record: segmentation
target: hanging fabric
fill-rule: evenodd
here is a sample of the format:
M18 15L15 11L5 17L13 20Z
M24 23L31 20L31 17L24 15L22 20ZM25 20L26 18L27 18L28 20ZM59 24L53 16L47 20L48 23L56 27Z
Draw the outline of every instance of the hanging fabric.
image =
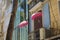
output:
M32 17L31 15L32 20L36 20L38 18L42 16L42 12L38 12L33 14L32 13Z

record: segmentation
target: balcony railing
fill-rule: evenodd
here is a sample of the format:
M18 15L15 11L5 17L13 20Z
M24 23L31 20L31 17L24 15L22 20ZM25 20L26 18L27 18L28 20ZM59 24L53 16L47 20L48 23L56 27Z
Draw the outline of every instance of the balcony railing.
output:
M29 40L40 40L39 35L39 29L34 31L30 33L29 34Z
M29 9L30 9L36 5L37 3L45 1L43 0L32 0L30 4L29 5Z
M59 35L60 35L60 29L56 30L58 29L52 29L54 28L48 30L46 28L44 33L44 31L39 29L32 32L30 32L28 38L29 36L29 40L41 40L41 38L46 39L53 39L59 37L60 37L60 36L56 36ZM42 33L41 34L41 32L42 32Z

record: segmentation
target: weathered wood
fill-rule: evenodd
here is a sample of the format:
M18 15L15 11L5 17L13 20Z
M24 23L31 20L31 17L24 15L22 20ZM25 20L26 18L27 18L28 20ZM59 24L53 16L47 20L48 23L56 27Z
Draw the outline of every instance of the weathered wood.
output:
M16 13L18 2L18 0L13 0L13 6L12 13L10 21L7 32L6 39L7 40L12 40L12 36L14 27L14 22Z

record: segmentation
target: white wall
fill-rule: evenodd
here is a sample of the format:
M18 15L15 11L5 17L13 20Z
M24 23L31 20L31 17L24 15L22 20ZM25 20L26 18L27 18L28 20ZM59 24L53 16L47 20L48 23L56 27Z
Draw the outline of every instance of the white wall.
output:
M8 2L10 1L5 0L1 1L3 0L0 0L0 23L2 19L2 13L4 10L4 17L3 30L4 36L4 40L6 40L6 35L9 23L11 15L12 7L12 3Z
M10 8L5 11L5 15L3 16L5 16L4 23L3 29L4 35L4 40L6 39L6 35L9 23L11 15L12 8L12 5L10 5L11 7L8 7Z

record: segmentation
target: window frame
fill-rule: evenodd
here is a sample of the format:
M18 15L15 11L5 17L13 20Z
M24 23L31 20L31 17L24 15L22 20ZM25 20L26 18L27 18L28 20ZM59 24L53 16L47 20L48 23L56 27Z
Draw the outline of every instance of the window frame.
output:
M49 15L49 24L48 28L45 29L49 29L51 24L50 16L50 12L49 3L48 1L47 3L45 3L42 9L42 14L44 11L43 12L44 8L44 7L48 2L48 9L49 13L48 11ZM44 16L42 16L42 21L43 27L45 27L44 24Z

